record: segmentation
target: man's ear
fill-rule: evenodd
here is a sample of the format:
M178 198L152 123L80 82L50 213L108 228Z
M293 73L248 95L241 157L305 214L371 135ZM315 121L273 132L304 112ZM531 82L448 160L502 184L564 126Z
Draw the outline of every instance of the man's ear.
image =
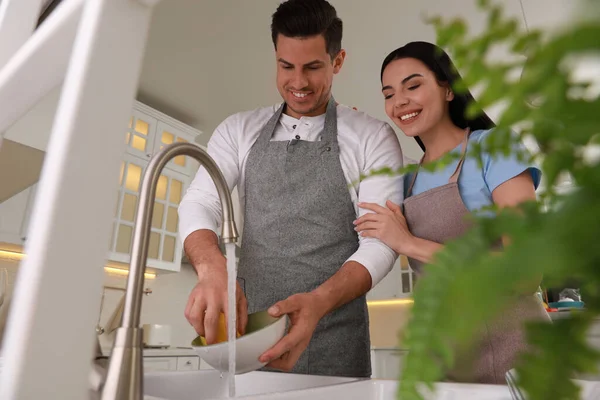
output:
M346 52L343 48L336 56L333 61L333 73L336 74L340 71L344 62L346 56Z

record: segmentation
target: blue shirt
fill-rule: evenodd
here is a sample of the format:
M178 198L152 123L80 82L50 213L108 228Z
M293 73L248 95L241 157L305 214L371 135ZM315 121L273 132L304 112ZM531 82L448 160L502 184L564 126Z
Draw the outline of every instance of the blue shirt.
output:
M492 193L499 185L527 170L531 173L534 185L537 190L541 179L541 172L539 168L519 160L518 154L528 154L524 146L520 145L515 147L507 157L497 152L493 158L485 149L485 142L493 133L493 129L472 131L468 140L467 155L458 179L459 192L466 207L469 211L476 211L483 207L493 205ZM456 169L458 162L458 158L442 169L430 172L420 167L411 195L413 196L428 190L447 184L449 179ZM482 160L483 170L478 164L478 160L469 155L470 144L478 142L482 144ZM405 197L414 173L405 175ZM462 148L462 143L451 151L459 156Z

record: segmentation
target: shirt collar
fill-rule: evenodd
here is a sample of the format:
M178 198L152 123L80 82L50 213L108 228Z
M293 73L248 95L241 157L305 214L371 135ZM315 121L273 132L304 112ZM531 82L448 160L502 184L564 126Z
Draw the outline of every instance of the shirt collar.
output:
M325 114L320 115L312 117L303 116L298 119L288 115L281 113L280 121L285 128L289 131L295 130L294 125L303 124L307 124L309 128L319 124L323 124L325 119Z

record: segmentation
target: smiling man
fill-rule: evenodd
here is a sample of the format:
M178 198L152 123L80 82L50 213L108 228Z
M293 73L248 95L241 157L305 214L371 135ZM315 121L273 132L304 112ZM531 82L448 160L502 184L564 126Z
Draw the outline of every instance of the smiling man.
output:
M217 127L208 145L208 151L222 170L230 189L237 186L244 220L242 245L238 270L237 312L239 331L244 332L248 313L269 309L272 316L289 315L290 327L286 336L260 357L268 368L304 374L367 377L371 374L368 313L365 294L391 270L397 255L377 239L358 237L352 223L359 215L358 202L401 203L403 190L402 177L381 176L360 180L361 175L383 167L398 168L402 166L402 153L395 133L388 124L336 102L331 94L333 78L341 70L346 54L341 47L342 23L333 7L325 0L290 0L281 4L273 15L271 28L277 66L277 88L283 99L282 103L232 115ZM201 167L180 205L180 231L185 251L198 274L198 283L190 295L185 316L200 335L205 335L208 343L215 342L219 314L227 310L227 280L226 261L218 246L217 234L221 216L220 204L215 187L205 169Z

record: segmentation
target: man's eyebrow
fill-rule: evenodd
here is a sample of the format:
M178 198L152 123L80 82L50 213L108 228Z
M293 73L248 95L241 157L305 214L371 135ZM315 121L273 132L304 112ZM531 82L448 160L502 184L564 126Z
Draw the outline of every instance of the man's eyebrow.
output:
M308 63L304 64L304 67L308 67L312 66L323 65L324 63L323 61L319 60L313 60ZM288 66L293 66L293 64L286 60L282 58L279 58L278 61Z

